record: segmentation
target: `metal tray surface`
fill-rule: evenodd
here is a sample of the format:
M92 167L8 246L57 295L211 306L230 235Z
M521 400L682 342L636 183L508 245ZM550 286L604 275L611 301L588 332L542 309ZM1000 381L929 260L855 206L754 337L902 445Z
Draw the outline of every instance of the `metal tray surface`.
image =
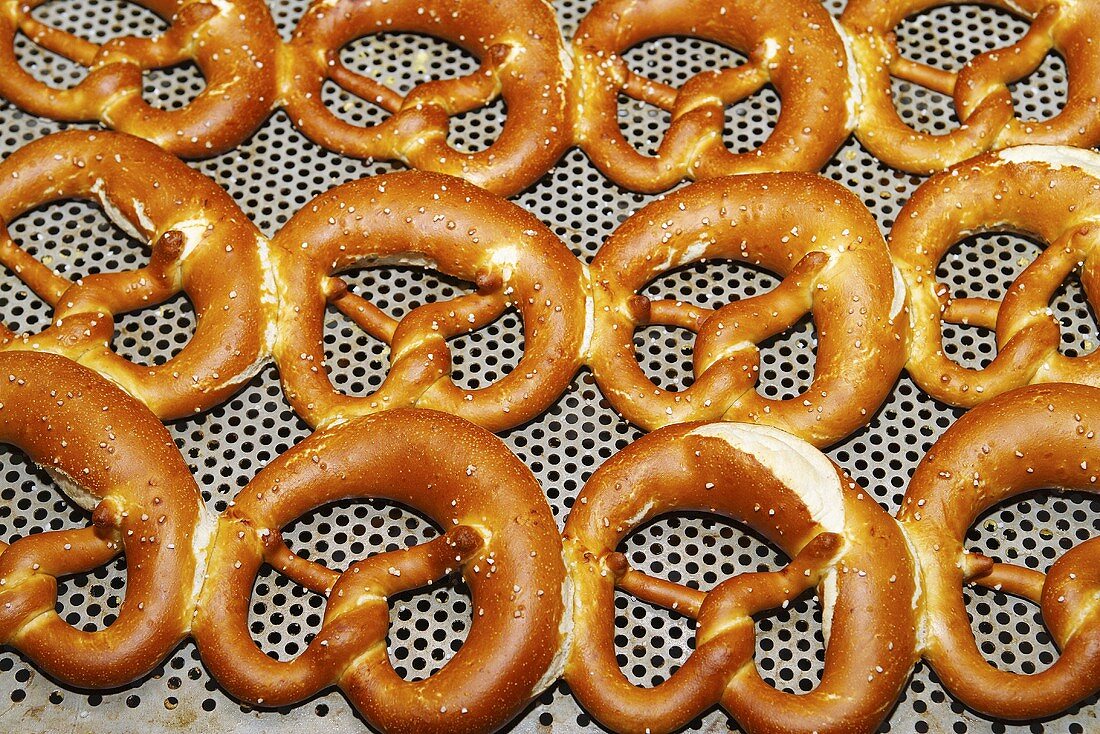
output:
M341 693L330 690L294 708L256 711L229 698L204 671L193 643L184 643L154 674L127 688L90 694L58 686L12 651L0 652L0 732L182 731L263 732L323 730L337 734L368 730ZM169 426L212 510L217 511L268 462L309 433L284 400L274 367L268 367L223 407ZM272 234L313 196L348 180L394 169L330 154L303 138L280 111L238 150L193 165L225 187L265 233ZM610 411L585 371L555 406L539 419L502 436L540 480L560 524L593 469L642 433ZM930 445L960 413L929 399L904 375L871 425L827 451L891 512L897 508L914 467ZM704 590L737 572L778 568L786 559L736 525L710 517L682 515L663 518L634 533L624 544L633 565ZM1100 498L1046 492L993 510L969 533L969 548L1044 571L1063 551L1100 531ZM616 225L652 198L620 190L575 150L516 202L537 214L582 258L589 259ZM142 244L130 240L93 205L65 201L23 216L10 228L15 239L67 277L133 266L148 259ZM364 555L420 541L438 532L425 518L379 501L327 506L289 526L285 535L295 551L339 568ZM459 584L444 584L393 602L389 651L400 673L417 679L436 671L459 647L471 619L468 592ZM1091 732L1099 729L1095 699L1052 721L1011 724L989 720L955 703L922 663L881 732ZM970 5L927 11L898 28L903 51L920 60L955 68L980 51L1009 45L1023 34L1027 24L1000 10ZM985 656L1004 669L1026 672L1044 669L1058 655L1034 605L977 588L965 592L975 632ZM807 691L818 681L824 657L818 602L811 594L758 622L758 663L767 679L786 691ZM693 623L619 594L616 638L624 672L638 684L657 684L681 664L693 647ZM8 542L40 530L82 526L88 518L16 449L0 447L0 539ZM401 33L356 40L341 52L349 67L380 70L383 81L402 91L425 79L468 72L477 66L471 55L438 40ZM264 572L255 585L250 624L254 639L269 653L285 659L301 651L320 624L324 601L275 573ZM1013 235L974 236L951 250L939 275L960 292L996 298L1041 249L1039 244ZM850 139L823 171L861 196L885 231L921 178L888 169ZM775 286L775 277L747 266L710 263L686 267L653 283L647 291L713 306ZM153 362L170 357L185 342L194 322L191 306L183 297L120 319L114 345L131 358ZM326 330L327 354L337 386L351 393L374 389L387 371L387 349L330 308ZM83 35L156 32L165 26L154 14L124 0L53 0L34 11L43 20ZM353 287L392 314L469 289L467 284L409 267L363 270L349 277ZM519 318L513 313L453 344L460 383L477 386L512 368L523 351ZM743 59L732 50L699 40L666 38L644 44L626 54L635 69L676 85L702 69ZM92 629L111 623L125 591L125 561L61 582L59 608L69 622ZM810 382L816 335L808 319L764 348L761 389L773 396L794 396ZM691 377L690 334L656 327L638 331L639 358L650 375L665 386L684 385ZM511 730L569 732L599 730L560 682L538 698ZM1065 64L1055 55L1011 91L1024 114L1041 119L1058 111L1066 90ZM776 93L767 89L727 109L727 140L731 146L754 146L766 137L780 105ZM1082 354L1097 347L1097 325L1077 280L1068 281L1053 304L1063 324L1063 351ZM13 330L39 330L49 323L49 309L12 275L0 272L0 314ZM954 124L949 98L895 81L898 103L908 121L929 131ZM167 108L185 103L204 84L196 67L147 73L146 97ZM476 149L496 137L505 110L500 102L453 121L452 142ZM1 105L0 154L63 127ZM18 37L17 56L40 79L71 85L84 70ZM638 102L622 103L622 125L639 145L656 144L668 114ZM995 349L990 332L953 326L947 333L948 351L967 365L986 363ZM371 120L379 113L330 86L326 102L349 120ZM304 0L278 1L271 8L285 38L304 9ZM590 5L590 0L556 0L567 38ZM689 730L737 731L736 723L717 709L693 723ZM839 14L843 0L830 0L830 11Z

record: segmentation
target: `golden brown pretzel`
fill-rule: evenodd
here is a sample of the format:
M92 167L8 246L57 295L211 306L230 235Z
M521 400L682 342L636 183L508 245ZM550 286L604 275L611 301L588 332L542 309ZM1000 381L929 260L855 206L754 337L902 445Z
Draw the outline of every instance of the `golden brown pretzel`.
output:
M73 501L92 513L90 527L32 534L8 546L0 543L0 642L14 647L54 678L82 688L116 687L137 679L156 667L185 638L191 622L192 600L202 582L202 561L212 527L200 494L169 433L146 408L91 371L57 355L0 353L0 442L13 444L50 473ZM116 620L103 630L88 632L71 627L55 611L58 578L91 570L112 560L124 552L127 564L126 592Z
M599 0L581 22L574 40L577 142L608 177L631 190L653 192L666 189L685 178L702 179L730 174L791 170L817 170L835 153L856 124L860 89L844 43L831 16L819 3L805 0L777 3L760 0ZM698 37L727 45L750 56L743 66L702 72L677 89L632 73L620 54L649 38L678 35ZM723 140L725 106L752 94L770 82L782 98L782 112L769 139L757 149L738 153L730 152ZM619 125L619 94L641 99L671 113L671 124L654 158L640 153L625 139Z
M805 442L771 427L732 423L670 426L643 437L605 463L590 479L572 509L564 531L566 559L574 586L574 633L564 677L582 704L602 723L617 732L665 732L677 729L719 702L748 733L872 732L890 711L915 662L917 593L914 564L899 526L829 460ZM722 514L749 525L785 551L793 560L780 572L738 574L706 593L634 571L616 547L636 527L661 514L680 509ZM753 614L783 605L815 586L819 591L826 644L825 669L819 687L805 695L786 694L770 687L755 667ZM617 665L614 641L615 588L698 620L695 650L679 669L662 684L649 689L632 686Z
M1100 389L1066 384L1025 387L1001 396L961 417L934 445L915 472L898 515L922 567L923 590L921 649L946 687L964 704L988 715L1008 719L1050 717L1100 690L1100 612L1096 601L1100 593L1100 540L1094 538L1078 545L1055 562L1046 575L1024 567L1002 564L964 550L963 541L971 524L987 509L1024 492L1051 487L1096 492L1100 452L1096 431L1100 429ZM976 645L960 588L969 581L1033 601L1041 607L1043 620L1062 653L1047 669L1028 675L993 668Z
M831 444L867 422L891 390L904 361L904 292L874 221L860 201L840 185L814 175L791 173L727 177L688 186L638 211L607 240L591 264L596 316L589 362L603 394L625 418L647 429L682 421L724 419L775 425L817 445ZM784 282L770 293L735 301L715 311L673 300L654 301L637 294L647 283L668 270L706 258L732 259L759 265L784 276ZM819 334L814 381L802 395L784 401L765 398L756 391L760 342L788 328L811 311ZM694 351L695 384L679 393L654 387L635 360L633 330L648 323L688 328L698 334Z
M276 356L287 396L297 411L313 425L324 425L353 416L406 406L430 408L461 416L495 431L518 425L541 413L560 396L580 366L590 335L592 310L585 269L543 223L522 209L461 180L435 174L408 171L347 183L317 197L291 218L276 237L283 305ZM372 263L424 265L477 284L477 292L454 299L422 305L396 321L332 276L339 271ZM379 389L370 396L356 397L337 394L324 368L323 331L326 302L334 305L369 333L391 345L391 371ZM511 305L521 312L524 330L524 356L511 372L492 385L474 390L462 390L451 381L449 338L475 330L495 320Z
M1078 268L1085 291L1093 305L1100 302L1100 154L1058 146L1020 146L981 156L930 179L921 186L899 214L891 234L891 255L907 284L910 302L909 372L923 389L944 402L969 408L1013 388L1033 382L1073 382L1100 385L1100 353L1071 357L1059 353L1059 323L1050 310L1050 302L1065 278ZM936 269L944 254L961 238L983 230L1009 230L1036 235L1049 245L1016 279L1001 302L980 298L953 298L947 286L936 281ZM983 370L964 367L943 354L942 325L944 321L996 329L998 354Z
M991 50L976 56L957 72L947 72L900 56L892 30L908 16L948 3L942 0L851 0L846 6L840 22L849 35L863 85L863 103L855 135L876 157L896 168L919 173L934 173L987 150L1025 144L1054 144L1090 147L1100 143L1100 119L1095 112L1100 89L1100 56L1094 49L1100 41L1100 5L1090 1L1058 0L985 0L989 4L1031 20L1027 34L1011 47ZM1068 81L1067 101L1060 112L1046 121L1017 119L1008 85L1030 75L1053 50L1066 61ZM890 83L893 76L953 97L961 126L941 135L918 132L903 121L894 106Z
M267 466L247 487L221 519L193 631L205 663L229 693L253 703L274 706L295 702L333 685L339 685L366 719L382 732L478 732L499 729L560 675L569 608L560 537L550 510L532 473L491 434L458 418L429 411L399 410L360 418L312 436ZM355 497L384 497L416 508L446 531L429 543L360 560L341 573L294 555L281 540L280 528L320 504ZM421 681L403 681L391 667L386 646L390 596L428 584L459 571L470 588L475 611L465 643L440 671ZM251 639L248 624L250 590L264 562L329 600L322 627L303 653L290 662L267 657Z
M150 140L177 155L190 158L208 157L236 147L263 122L276 100L275 59L279 36L265 4L260 0L132 0L171 23L167 31L153 38L119 37L98 44L39 22L31 13L46 0L3 0L0 4L0 96L35 115L68 121L97 120L112 128ZM180 110L161 110L143 100L143 71L172 66L194 60L203 76L207 87ZM56 89L32 77L18 62L13 43L18 32L47 49L89 69L87 76L71 89Z
M0 260L55 310L53 324L40 334L17 336L0 325L0 350L32 350L59 353L101 372L147 405L162 419L178 418L218 404L251 377L269 357L275 333L275 293L267 258L267 242L219 186L151 143L118 133L72 131L49 136L21 148L0 164ZM98 201L116 224L136 238L152 243L149 264L136 270L90 275L74 283L66 280L14 243L3 225L23 213L48 202L72 197ZM193 304L197 322L192 338L175 357L160 365L137 365L111 350L115 315L161 303L182 290Z
M416 168L459 176L496 193L508 195L522 190L546 173L570 144L571 132L565 92L571 65L551 4L543 0L316 0L302 17L289 44L280 53L281 98L292 122L313 140L326 147L354 157L401 160ZM404 97L375 80L346 69L338 55L344 44L370 33L405 31L433 35L459 45L480 59L480 67L463 78L438 80L420 84ZM449 117L487 105L500 96L507 106L507 119L497 140L485 150L465 153L447 143ZM365 128L342 121L322 103L322 86L329 78L349 92L391 114L384 122Z

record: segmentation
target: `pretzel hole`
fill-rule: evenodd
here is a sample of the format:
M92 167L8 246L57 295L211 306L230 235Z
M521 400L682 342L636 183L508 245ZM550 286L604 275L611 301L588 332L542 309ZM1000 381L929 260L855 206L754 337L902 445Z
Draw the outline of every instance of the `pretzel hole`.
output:
M625 555L633 569L692 588L708 591L722 581L739 573L780 570L787 561L784 555L751 529L722 516L700 513L678 512L663 515L628 534L616 549ZM634 685L655 686L664 681L680 667L695 647L695 621L683 615L651 604L618 589L615 596L616 626L615 642L618 664Z
M115 352L136 364L147 365L161 365L178 355L191 339L197 322L193 306L185 293L181 292L164 302L138 311L116 315L114 335L112 345Z
M424 515L404 505L380 499L356 499L327 504L299 518L283 528L283 538L292 551L309 560L340 571L357 561L380 552L402 550L440 536L440 529ZM390 597L390 633L386 642L395 671L406 680L420 680L437 671L460 648L472 621L472 607L468 588L457 574L429 586ZM325 597L310 591L265 565L254 586L249 622L253 638L264 652L275 659L289 660L304 650L320 628L325 608Z
M167 30L169 24L154 12L136 3L125 0L91 0L81 5L78 13L68 0L51 0L31 10L31 16L39 22L82 38L98 42L122 36L152 37ZM14 47L18 63L37 80L56 88L68 88L76 85L87 76L87 68L40 46L21 32L16 34Z
M441 70L456 70L458 76L473 72L479 65L477 58L456 45L435 37L411 33L381 33L358 38L344 45L339 51L340 62L348 69L390 89L400 97L404 97L416 86L425 82L451 76L451 74L440 74ZM374 100L364 99L341 87L332 80L327 80L322 89L322 101L338 117L346 122L359 126L372 126L383 122L391 114Z
M700 38L667 36L647 40L625 51L622 56L628 67L638 75L677 89L694 76L702 72L737 67L748 61L746 55L725 45ZM768 138L780 111L780 99L773 87L767 85L761 91L726 105L723 138L732 150L740 152L757 148ZM618 97L620 130L628 142L645 155L655 156L671 121L671 112L620 92Z
M1086 493L1039 490L1017 496L1008 502L997 505L978 517L967 533L964 548L982 553L998 562L1009 563L1045 573L1061 555L1080 543L1100 534L1100 497ZM976 585L968 585L962 591L978 647L989 662L999 669L1026 674L1043 671L1058 658L1058 650L1044 625L1039 607L1027 600Z

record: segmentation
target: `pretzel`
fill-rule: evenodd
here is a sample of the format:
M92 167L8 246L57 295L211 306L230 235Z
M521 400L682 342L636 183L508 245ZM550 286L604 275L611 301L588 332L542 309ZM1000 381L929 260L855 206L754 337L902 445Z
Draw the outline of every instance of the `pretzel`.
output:
M168 431L140 404L87 369L56 355L21 353L0 353L0 442L13 444L51 475L71 500L92 514L90 527L34 533L9 545L0 543L0 643L14 647L53 678L80 688L115 688L144 676L165 659L185 637L191 620L191 597L202 582L200 555L209 536L203 500ZM69 626L56 611L58 578L90 571L109 562L121 552L126 556L128 575L124 600L115 621L103 630L88 632Z
M1100 354L1069 357L1059 353L1059 323L1048 307L1061 283L1077 268L1090 300L1097 304L1097 223L1100 218L1100 154L1055 146L1023 146L981 156L927 181L914 194L898 216L891 235L891 254L907 285L910 301L909 372L920 386L939 401L969 408L1008 390L1033 382L1073 382L1100 385ZM1016 279L1001 302L982 298L954 298L947 287L936 281L936 267L944 255L961 237L988 230L1025 232L1050 244ZM998 352L992 363L982 369L965 368L943 353L942 323L971 324L996 331Z
M574 586L574 636L564 678L587 711L607 727L620 732L668 732L679 728L719 702L746 732L872 732L890 711L915 662L917 590L913 563L899 527L874 501L813 447L772 427L729 423L670 426L640 438L603 465L590 479L571 511L564 530L566 560ZM614 550L629 532L663 513L688 509L725 515L758 531L793 559L782 571L744 574L725 580L707 593L646 575L630 566L626 556ZM752 615L787 604L815 586L821 599L826 652L824 673L818 688L804 696L776 691L761 678L753 662L755 645ZM665 682L652 688L637 688L626 679L615 660L615 588L698 621L695 650Z
M1100 614L1095 603L1100 587L1100 540L1084 541L1057 560L1045 575L1029 568L1000 563L962 548L969 526L986 510L1024 492L1051 487L1095 493L1100 455L1095 433L1100 427L1100 391L1089 387L1064 384L1026 387L1001 396L961 417L936 443L915 471L898 515L921 563L924 591L921 643L924 654L947 689L965 705L996 718L1017 719L1049 717L1100 691ZM1040 605L1044 621L1062 654L1047 669L1030 675L995 669L977 648L960 589L967 581L1026 599Z
M166 420L194 413L219 403L256 373L269 357L275 333L275 291L267 260L267 243L221 187L147 141L116 133L71 131L48 136L21 148L0 164L0 261L54 309L54 323L40 334L18 336L0 325L0 350L30 350L60 353L105 375ZM109 217L129 235L152 244L149 264L131 271L95 274L70 283L13 242L4 225L23 213L48 202L74 198L97 200ZM183 290L193 305L197 321L193 337L176 356L159 365L138 365L111 350L115 315L164 302Z
M1031 21L1028 32L1012 46L990 50L971 59L957 72L946 71L900 56L893 29L907 17L945 3L941 0L850 0L841 17L841 25L850 37L863 87L863 103L855 136L878 158L890 166L915 173L934 173L987 150L1027 144L1059 144L1088 148L1100 143L1100 120L1095 113L1100 87L1100 57L1093 48L1100 41L1100 5L1070 0L990 0L986 3ZM1058 53L1066 63L1069 82L1065 107L1054 117L1042 121L1017 119L1009 85L1032 74L1052 50ZM902 79L953 98L960 126L942 135L920 132L903 121L894 105L890 78Z
M573 44L578 91L575 121L577 142L602 172L620 185L636 191L658 192L686 178L703 179L729 174L792 170L817 170L829 160L854 128L860 102L855 70L833 19L820 4L806 0L781 3L751 0L718 3L707 0L599 0L580 23ZM663 36L692 36L716 42L749 55L743 66L703 71L678 89L631 72L621 54L645 40ZM768 140L757 149L734 153L724 143L725 107L760 90L766 83L775 86L784 107ZM618 123L620 93L670 112L671 123L654 157L639 153L625 138Z
M295 702L338 684L370 724L382 732L492 731L506 723L560 675L562 641L569 624L566 581L557 526L538 485L528 469L491 434L453 416L418 410L400 410L354 419L341 427L316 434L272 462L250 483L221 518L193 631L204 662L229 693L255 704L278 706ZM447 532L424 545L370 556L339 573L293 554L280 537L280 528L313 508L329 502L358 497L384 497L422 511ZM459 571L470 588L475 614L463 645L440 671L419 682L404 681L392 669L386 647L389 613L387 597L434 582ZM304 652L291 661L276 661L263 654L251 639L248 623L250 589L264 562L328 600L323 624Z
M281 96L290 119L307 137L326 147L357 158L398 159L416 168L459 176L496 193L509 195L522 190L546 173L569 147L571 134L565 87L572 66L551 4L542 0L316 0L309 6L280 57ZM454 43L480 58L480 66L468 76L422 83L403 96L376 80L349 70L339 59L339 48L360 37L381 32L410 32L432 35ZM497 140L485 150L474 152L457 151L447 140L450 117L486 106L500 96L507 106L507 119ZM322 102L322 88L326 79L391 114L380 124L362 127L341 120Z
M523 423L541 413L562 394L580 365L590 340L593 304L588 294L587 273L564 245L533 215L462 180L430 173L409 172L350 182L319 196L292 217L274 240L280 252L283 309L276 355L285 391L294 409L313 425L325 425L354 416L405 406L435 409L461 416L495 432ZM396 321L332 275L339 271L371 264L423 265L476 284L477 292L450 301L426 303ZM323 333L325 303L330 303L367 332L390 345L390 373L377 391L367 397L337 394L324 368ZM451 356L446 340L482 327L497 319L511 305L520 311L524 328L524 356L511 372L492 385L474 390L459 389L450 378Z
M0 5L0 96L32 114L67 121L99 121L110 127L150 140L173 154L190 158L208 157L230 150L249 136L266 118L276 97L275 62L278 34L266 5L260 0L132 0L170 22L167 31L152 38L122 36L98 44L40 22L31 13L47 0L1 0ZM202 73L206 88L180 110L161 110L142 99L144 71L170 67L192 60ZM19 32L34 43L90 70L85 78L70 89L58 89L36 79L20 66L13 44Z
M904 292L875 223L859 200L841 186L812 174L788 173L731 177L693 184L641 209L619 227L590 264L597 315L589 361L602 393L625 418L648 430L675 422L722 419L775 425L819 446L832 443L868 422L892 388L906 356L902 340ZM652 300L637 293L664 272L707 258L727 258L758 265L784 276L782 284L769 293L736 301L714 311L678 301ZM819 337L814 380L802 395L782 401L763 397L755 389L759 368L759 343L791 327L808 312L813 314ZM634 329L651 324L674 326L697 332L694 354L695 384L681 392L667 391L653 385L635 359Z

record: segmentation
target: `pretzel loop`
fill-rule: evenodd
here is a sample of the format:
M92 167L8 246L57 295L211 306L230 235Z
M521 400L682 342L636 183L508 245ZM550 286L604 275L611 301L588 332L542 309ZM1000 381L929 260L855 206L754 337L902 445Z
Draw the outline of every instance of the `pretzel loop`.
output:
M431 174L391 174L346 184L318 197L290 220L277 237L283 283L322 285L297 287L283 293L287 320L276 353L287 396L296 410L315 426L404 405L431 408L459 415L492 430L503 430L536 416L559 397L579 367L587 346L592 310L585 271L563 244L538 220L517 207L457 179ZM370 264L406 264L430 267L477 284L477 292L451 301L425 304L396 322L360 297L352 298L328 276L338 271ZM376 393L363 397L338 395L324 370L323 334L325 301L337 304L368 330L391 344L391 372ZM446 340L489 324L511 306L520 311L524 330L524 355L514 369L492 385L472 390L459 389L450 377L451 358Z
M970 525L987 509L1023 493L1051 486L1096 492L1095 467L1100 465L1094 432L1100 412L1100 395L1093 389L1075 385L1037 386L1024 387L972 410L952 426L917 468L898 516L920 562L924 587L922 652L952 694L967 705L988 715L1009 720L1050 716L1100 691L1100 614L1095 601L1100 591L1100 543L1095 538L1079 545L1057 560L1046 576L975 559L964 552L963 540ZM961 592L969 567L978 564L977 582L1021 595L1039 603L1046 623L1062 653L1046 670L1026 675L995 669L985 658L975 643Z
M1059 382L1100 383L1100 356L1095 353L1072 357L1059 353L1059 324L1049 308L1055 293L1068 276L1079 270L1088 297L1098 296L1096 243L1100 242L1100 155L1061 147L1023 146L976 158L925 182L904 207L891 234L891 255L907 285L911 305L908 370L924 391L949 404L971 407L1004 392L1032 382ZM936 279L936 269L943 256L963 235L990 230L1017 231L1037 236L1050 245L1015 280L1000 303L983 299L956 299ZM946 321L996 329L998 351L992 362L982 369L967 368L949 358L942 349L942 323ZM962 201L983 201L984 207L959 207Z
M784 170L816 170L829 159L853 127L859 90L850 77L848 53L827 12L816 3L770 4L753 0L724 5L695 0L669 0L639 4L630 0L601 0L583 18L572 44L577 67L577 143L606 175L622 186L642 192L659 192L686 178L699 179L731 174ZM677 90L638 76L628 69L620 54L639 43L661 36L691 36L713 41L750 55L750 61L736 68L701 72ZM748 96L770 81L783 100L783 110L769 139L756 150L732 153L722 140L726 105ZM670 126L654 157L638 153L625 138L619 126L618 97L621 92L672 112Z
M597 317L589 361L604 396L629 420L649 430L675 421L724 419L775 425L819 445L832 443L864 423L886 396L904 358L900 317L905 303L900 281L894 275L881 236L859 201L841 187L819 178L800 174L760 175L702 182L650 204L621 225L600 249L591 266ZM767 294L732 303L713 311L678 302L649 300L637 293L651 280L672 269L707 258L731 259L758 265L785 277L782 284ZM819 337L814 381L801 396L776 401L757 394L759 343L789 328L809 312L813 314ZM698 332L694 354L695 384L676 393L655 387L642 370L634 354L633 333L638 326L663 322Z
M496 730L558 676L556 654L566 627L560 540L552 514L530 472L490 434L455 417L424 411L398 410L353 420L341 427L318 432L262 470L221 519L193 630L205 663L231 694L257 704L276 706L296 701L338 684L372 725L383 731ZM357 497L382 497L414 507L447 531L421 546L370 556L338 574L293 556L278 535L278 529L316 506ZM386 649L389 596L430 583L459 571L470 588L475 612L465 643L440 670L423 681L403 681L392 668ZM303 653L290 662L273 660L259 650L247 634L250 589L265 560L329 597L322 627ZM439 444L462 445L463 451L440 452ZM415 472L410 472L409 456L415 457Z
M211 156L233 148L256 129L266 117L275 98L275 49L279 37L265 5L259 0L132 0L169 21L169 29L155 38L120 37L98 45L41 23L29 14L45 0L5 0L0 5L0 95L32 114L70 121L98 120L116 129L150 140L173 154L191 158ZM205 89L180 110L161 110L142 99L143 71L174 66L186 61L195 61L206 83ZM36 79L21 67L13 49L16 33L89 69L87 76L70 89L58 89Z
M574 587L574 639L564 677L587 710L605 726L622 732L665 732L677 729L713 705L721 703L747 732L836 732L872 729L885 715L915 661L915 603L914 566L898 526L831 463L809 445L772 427L718 422L667 427L639 439L603 465L589 481L571 511L564 533L566 557ZM682 509L721 514L751 526L793 558L782 571L744 574L728 579L706 594L635 572L615 548L634 529L660 515ZM813 693L795 696L777 691L760 679L752 660L755 647L752 614L784 605L816 586L822 599L826 660L822 681ZM614 643L615 586L699 620L695 650L668 680L651 688L634 687L617 666ZM859 689L860 697L842 693ZM875 610L873 617L856 610Z
M53 477L73 501L91 512L92 527L37 533L0 548L0 640L27 655L39 668L61 681L84 688L118 687L144 675L160 663L185 636L189 627L192 591L202 580L192 547L200 547L206 514L199 491L166 429L141 405L85 368L55 355L0 353L0 441L13 444ZM127 590L116 620L103 630L89 632L75 629L56 613L57 578L91 570L110 561L121 552L127 557Z
M74 132L53 135L21 148L0 165L0 220L8 222L24 212L51 201L74 198L96 201L117 225L132 236L153 243L148 265L133 271L91 275L70 285L12 242L5 229L0 234L0 260L54 308L54 323L37 335L5 336L0 349L56 352L101 372L147 405L162 419L177 418L216 405L258 371L270 353L274 336L275 291L266 263L267 242L219 186L150 143L119 134ZM183 290L194 307L197 323L191 340L173 357L158 365L138 365L111 350L115 315L161 303Z
M451 2L339 0L312 4L299 23L290 44L282 50L282 100L293 122L312 140L344 154L362 158L398 159L416 168L459 176L493 192L508 195L527 187L549 170L569 145L571 132L565 100L569 64L552 6L539 0L466 0ZM378 83L347 70L338 59L338 50L352 40L378 32L409 32L431 35L455 43L480 59L480 67L465 77L423 83L403 97ZM450 117L485 106L501 96L509 111L499 138L483 151L471 152L458 151L447 142ZM391 113L383 122L363 127L343 121L322 103L323 82L330 78L360 98ZM514 24L516 17L524 18L522 33Z

